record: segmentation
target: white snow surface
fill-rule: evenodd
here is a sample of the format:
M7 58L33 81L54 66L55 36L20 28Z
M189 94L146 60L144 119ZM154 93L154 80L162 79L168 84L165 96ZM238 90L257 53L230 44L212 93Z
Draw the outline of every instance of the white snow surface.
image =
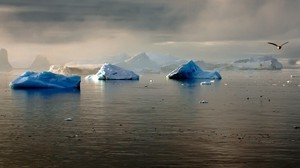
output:
M167 77L171 79L223 79L218 71L205 71L200 68L194 61L190 60L189 62L180 66L179 67L168 74Z
M115 65L109 64L110 63L107 63L103 64L100 70L94 75L89 75L85 78L88 80L139 80L139 76L133 72L122 68Z
M54 88L58 88L62 89L67 88L75 88L79 89L81 80L80 76L75 75L71 76L66 76L46 71L40 72L27 71L22 74L16 79L9 84L11 88L16 89L33 89Z

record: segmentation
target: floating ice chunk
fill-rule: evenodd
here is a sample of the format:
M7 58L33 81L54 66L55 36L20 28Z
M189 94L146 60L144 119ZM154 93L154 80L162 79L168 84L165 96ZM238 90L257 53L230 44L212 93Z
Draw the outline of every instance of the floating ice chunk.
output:
M72 121L74 119L70 118L66 118L63 120L68 121Z
M202 82L201 81L200 85L211 85L213 83L206 81Z
M9 84L11 88L16 89L31 89L35 88L39 89L46 88L80 88L80 84L81 80L80 76L75 75L71 76L66 76L45 71L40 73L31 71L26 71L16 79Z
M98 72L94 75L90 75L85 78L88 80L139 80L139 76L133 72L111 64L105 63Z
M192 61L192 60L187 63L182 65L168 74L167 77L171 79L220 79L222 78L218 71L204 71L196 64Z
M208 103L208 101L204 100L199 101L200 104L204 104Z

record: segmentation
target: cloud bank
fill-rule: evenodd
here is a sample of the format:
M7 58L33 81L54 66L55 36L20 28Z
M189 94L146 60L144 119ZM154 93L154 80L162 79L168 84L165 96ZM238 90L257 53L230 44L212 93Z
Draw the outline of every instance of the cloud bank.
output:
M28 57L32 55L42 54L56 57L64 55L69 59L104 57L113 54L124 52L134 53L145 51L162 52L186 56L199 56L210 59L213 55L217 59L229 58L233 55L241 55L247 52L278 52L265 45L267 41L281 42L290 41L289 46L287 46L284 55L297 56L300 43L300 12L300 1L288 0L225 0L188 0L184 1L178 0L155 0L151 1L141 0L63 0L40 1L36 0L0 0L0 33L1 37L0 46L6 48L16 58Z

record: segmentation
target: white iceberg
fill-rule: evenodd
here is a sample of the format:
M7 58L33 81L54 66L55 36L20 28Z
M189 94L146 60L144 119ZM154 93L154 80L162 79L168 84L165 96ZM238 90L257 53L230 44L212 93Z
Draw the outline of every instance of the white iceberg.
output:
M265 56L263 57L254 58L244 59L238 60L233 63L233 66L239 68L237 69L246 70L252 70L250 69L257 70L279 70L283 68L283 65L275 58L271 56Z
M88 80L139 80L139 76L133 72L122 68L115 65L109 64L110 63L105 63L98 72L94 75L90 75L85 78Z
M167 76L170 79L222 79L222 78L219 72L215 71L205 71L200 68L196 63L192 60L187 63L180 66L176 69L169 73Z
M80 75L86 75L96 73L98 72L101 66L101 64L70 64L66 65L51 65L49 69L49 71L54 73L66 75L75 75L73 74Z
M80 84L81 80L80 76L75 75L71 76L66 76L45 71L40 73L31 71L26 71L16 79L9 84L11 88L16 89L32 89L55 88L61 88L59 89L66 88L75 88L80 89Z

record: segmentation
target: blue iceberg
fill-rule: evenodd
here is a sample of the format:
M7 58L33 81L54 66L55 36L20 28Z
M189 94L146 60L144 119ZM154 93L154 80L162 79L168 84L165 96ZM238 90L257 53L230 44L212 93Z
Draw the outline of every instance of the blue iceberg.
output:
M31 71L26 71L16 79L9 84L11 88L16 89L35 89L56 88L60 89L71 88L75 88L80 89L80 84L81 80L80 76L75 75L71 76L66 76L46 71L40 73Z
M169 73L167 76L170 79L223 79L218 71L205 71L200 68L194 61L190 60L189 62L180 66L176 69Z
M90 75L85 78L89 80L91 79L94 80L139 80L139 76L133 72L128 70L126 70L122 68L115 65L109 64L110 63L105 63L98 72L94 75Z

